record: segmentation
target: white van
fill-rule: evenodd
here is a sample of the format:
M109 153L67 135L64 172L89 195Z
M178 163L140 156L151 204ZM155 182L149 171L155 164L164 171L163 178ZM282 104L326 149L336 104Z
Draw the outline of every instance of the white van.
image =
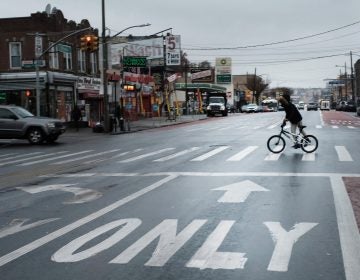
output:
M305 104L303 101L299 101L298 104L298 109L300 110L304 110Z
M320 110L330 110L330 101L326 100L322 100L320 103Z

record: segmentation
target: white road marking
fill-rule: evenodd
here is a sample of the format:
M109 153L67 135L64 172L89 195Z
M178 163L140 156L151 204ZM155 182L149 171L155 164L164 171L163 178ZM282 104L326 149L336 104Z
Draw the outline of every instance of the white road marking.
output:
M121 149L112 149L114 150L110 150L93 154L87 155L82 157L78 157L73 159L70 159L62 161L58 161L51 164L56 165L65 164L70 162L77 161L90 158L92 157L101 156L109 153L113 153L118 151Z
M276 271L283 272L288 270L288 266L290 259L293 247L300 237L317 225L319 223L299 223L294 225L293 229L288 232L283 228L279 222L264 222L271 234L275 244L275 248L272 255L271 260L269 264L267 269L270 271Z
M277 153L272 153L270 152L265 158L264 160L267 161L276 161L281 157L282 153L283 152Z
M252 192L265 192L269 191L269 190L249 180L245 180L245 181L238 182L221 187L213 189L211 190L218 191L225 191L225 193L222 197L218 199L218 202L223 203L239 203L244 202L251 193Z
M34 222L33 223L24 225L29 219L16 219L12 220L10 224L4 228L0 229L0 238L20 232L26 230L40 226L54 221L59 219L61 218L51 218L49 219L41 220Z
M133 258L155 240L159 238L158 244L152 256L145 264L147 266L163 266L196 232L205 224L207 220L194 220L180 232L177 235L177 227L178 221L174 219L169 219L162 222L143 236L114 259L110 261L110 263L125 264L132 260Z
M164 149L163 149L156 151L141 155L127 159L120 161L117 162L119 163L125 163L134 161L148 157L162 153L168 151L176 149L174 148L166 148Z
M340 128L338 126L334 125L333 124L332 128L336 129Z
M103 195L99 192L89 189L77 187L72 187L72 186L77 184L55 184L53 185L40 186L32 187L18 187L17 189L33 194L36 194L41 192L58 190L66 192L70 192L74 194L74 197L70 200L62 203L65 204L77 204L89 202L94 200L97 199Z
M112 211L160 187L164 184L176 178L177 176L170 175L165 178L158 181L151 185L140 190L105 207L68 225L59 229L40 238L28 244L23 246L18 249L0 257L0 267L30 252L70 232L98 218L103 216Z
M355 129L355 127L353 126L346 126L350 129Z
M340 161L353 161L353 160L350 154L347 150L345 146L335 146L335 149L337 153L339 160Z
M316 156L314 155L317 155L313 152L314 153L307 153L305 152L302 157L302 161L315 161Z
M191 160L192 161L202 161L211 157L225 150L226 149L227 149L231 146L223 146L219 147L209 152L202 155Z
M154 160L152 161L156 162L160 162L167 161L174 158L181 156L186 154L200 149L200 147L192 147L192 148L181 151L177 153Z
M58 152L52 153L38 155L34 156L32 156L29 158L23 158L10 161L6 162L4 162L0 163L0 167L1 166L9 164L12 164L21 162L28 161L40 158L56 155L61 154L68 152L69 151L62 151Z
M210 234L202 246L195 254L185 266L188 267L203 269L209 268L214 269L243 269L247 260L248 259L244 257L246 253L228 252L216 252L220 246L233 225L236 221L221 221L214 231Z
M86 259L95 255L109 248L119 242L139 226L142 222L138 219L121 219L109 223L95 229L77 238L61 248L56 252L52 255L51 259L56 262L60 263L65 262L77 262ZM93 246L92 247L82 251L79 250L83 245L95 238L115 228L122 226L119 230L106 239L100 243ZM79 252L74 253L75 251Z
M89 153L87 152L91 152L94 150L87 150L83 151L75 153L65 155L51 158L49 158L41 160L34 161L26 163L19 164L19 166L26 166L35 164L40 163L51 161L68 157L75 156L80 154Z
M44 153L42 152L35 152L31 153L25 154L16 155L6 158L2 158L1 160L3 161L8 160L12 160L22 157L32 156Z
M227 161L239 161L241 160L254 151L259 147L257 146L250 146L246 148L240 152L231 157L226 160Z
M322 129L323 126L321 125L316 125L317 130L318 129Z

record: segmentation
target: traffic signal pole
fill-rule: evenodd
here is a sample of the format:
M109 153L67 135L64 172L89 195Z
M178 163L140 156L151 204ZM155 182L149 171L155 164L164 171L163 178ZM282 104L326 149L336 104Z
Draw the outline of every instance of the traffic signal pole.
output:
M80 30L75 31L63 37L54 43L50 45L47 49L40 54L39 55L35 54L35 61L36 81L36 115L40 117L40 96L41 92L40 90L39 65L39 61L44 54L45 54L54 47L64 40L72 36L85 31L88 30L92 29L92 27L88 27ZM36 32L35 36L40 36L40 34Z
M106 36L105 31L106 31L105 20L105 0L102 0L102 48L103 68L101 72L101 73L103 85L103 90L104 112L104 130L105 132L109 132L109 118L108 97L108 83L107 78L108 60L107 55L108 51L107 47L108 48L106 40Z

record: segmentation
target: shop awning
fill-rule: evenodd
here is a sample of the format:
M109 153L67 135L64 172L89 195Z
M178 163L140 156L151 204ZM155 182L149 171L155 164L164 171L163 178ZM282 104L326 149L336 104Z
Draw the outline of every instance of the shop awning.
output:
M207 83L186 83L188 84L182 83L175 83L175 89L178 90L185 91L187 87L188 92L189 91L195 91L199 89L200 91L205 92L225 92L227 91L226 87L223 87L218 85Z

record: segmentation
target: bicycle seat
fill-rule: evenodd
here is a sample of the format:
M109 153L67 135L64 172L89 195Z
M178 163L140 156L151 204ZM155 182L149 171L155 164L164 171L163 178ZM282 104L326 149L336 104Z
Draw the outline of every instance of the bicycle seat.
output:
M308 126L300 126L300 128L301 130L307 127Z

